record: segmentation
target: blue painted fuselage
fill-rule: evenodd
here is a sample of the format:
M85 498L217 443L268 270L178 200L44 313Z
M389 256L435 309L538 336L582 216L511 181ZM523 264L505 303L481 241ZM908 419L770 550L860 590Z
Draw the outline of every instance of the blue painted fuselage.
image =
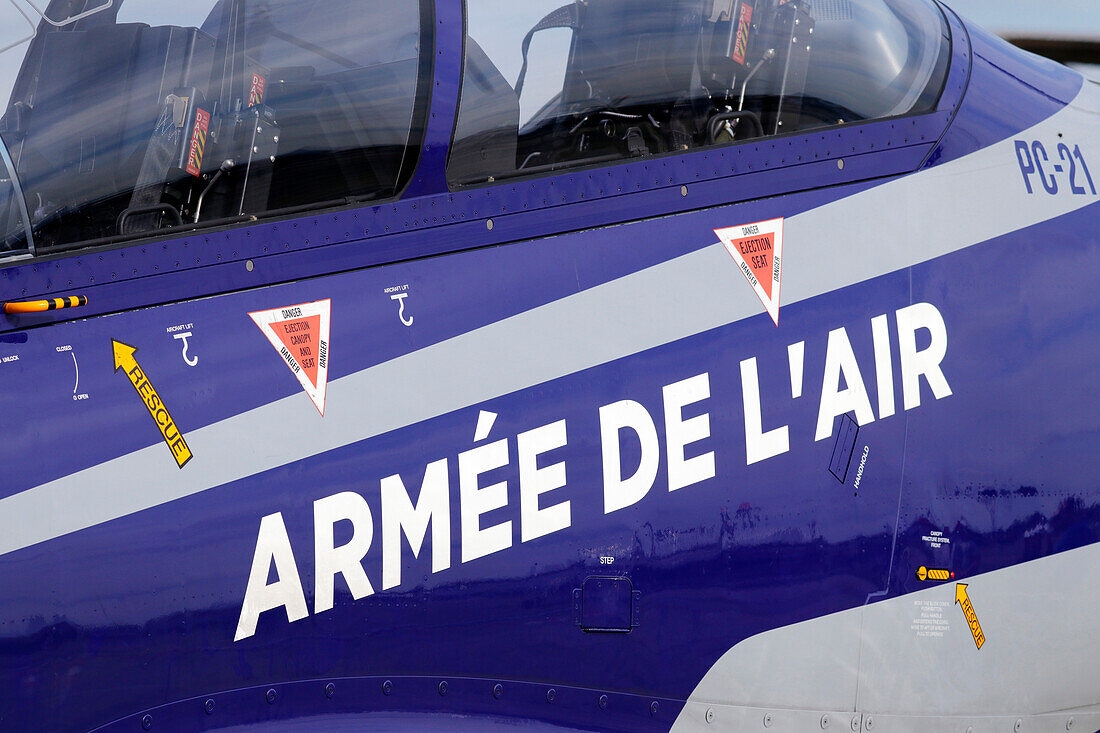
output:
M1012 50L951 16L952 64L937 112L448 192L443 169L454 117L462 22L440 11L441 85L430 105L446 119L431 124L412 191L397 201L16 264L0 273L0 300L86 293L86 309L7 318L0 326L1 460L0 726L6 730L140 730L203 730L246 724L292 731L295 720L335 731L360 725L481 730L510 719L581 729L669 730L715 662L740 643L771 631L941 588L949 599L964 581L987 642L977 648L960 605L942 608L943 621L979 662L1014 634L982 597L981 576L1080 551L1100 541L1100 394L1095 373L1100 332L1100 208L1084 167L1100 173L1096 128L1042 126L1095 86L1068 70ZM249 314L326 301L331 309L324 416ZM783 299L777 328L713 231L780 218L784 218ZM195 456L179 469L155 411L111 353L113 340L125 343ZM902 634L934 651L939 620L911 604ZM409 500L435 509L418 533L386 496L397 476ZM364 585L318 560L342 546L361 547ZM998 199L979 172L992 160L1022 204ZM247 598L254 563L284 604ZM1076 177L1053 169L1061 146L1079 151ZM725 702L750 707L784 706L783 688L769 699ZM946 579L920 578L920 568L946 570Z

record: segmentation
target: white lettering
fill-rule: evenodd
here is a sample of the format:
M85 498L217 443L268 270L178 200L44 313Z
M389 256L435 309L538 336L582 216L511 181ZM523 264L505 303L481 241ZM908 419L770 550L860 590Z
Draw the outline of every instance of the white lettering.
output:
M747 466L789 451L789 430L787 424L764 433L762 426L762 414L756 357L740 361L745 428L746 454Z
M441 459L427 465L416 504L412 503L399 474L381 479L381 492L383 551L383 590L398 586L401 581L401 535L403 531L415 558L419 557L429 522L432 526L432 572L437 573L450 567L450 548L449 482L447 460Z
M542 468L538 468L538 455L567 445L566 421L562 420L519 434L517 439L520 491L521 541L525 542L568 527L571 522L571 510L569 500L541 509L539 507L539 498L541 494L566 486L566 470L564 462L558 462Z
M865 386L848 337L844 328L838 328L829 332L821 398L815 441L819 441L832 435L835 417L851 411L855 411L857 421L860 426L874 421L874 415ZM841 375L847 385L845 389L840 389Z
M507 505L507 482L503 481L483 488L478 486L479 476L483 473L508 465L508 449L506 440L500 440L458 454L459 472L460 512L462 539L462 562L467 562L510 547L512 542L511 521L506 521L482 530L480 522L481 515Z
M361 564L371 545L374 531L372 513L365 499L356 492L344 492L314 501L315 558L315 614L333 608L334 585L335 575L342 574L355 600L371 595L374 591ZM334 548L334 531L336 523L345 520L352 523L352 538L344 545Z
M792 398L798 398L802 396L803 388L803 374L805 347L805 341L793 343L788 346L788 358L790 370L791 386L791 390Z
M528 542L571 527L572 503L560 489L567 487L567 461L548 457L568 445L567 423L562 419L515 435L516 466L510 466L509 437L487 444L498 415L482 410L474 434L474 447L457 455L461 558L464 563L508 549L515 541L509 504L508 479L482 486L484 475L518 476L519 542ZM668 490L672 492L716 477L716 448L709 411L699 404L712 397L709 371L662 387L664 448L653 417L642 403L627 398L598 408L605 515L638 504L652 489L664 458L667 462ZM402 585L404 545L410 548L413 561L421 558L429 527L432 573L449 569L452 561L452 497L448 458L427 463L415 501L398 473L381 479L379 496L382 545L377 554L382 567L382 591ZM947 329L940 311L930 303L918 303L896 311L899 349L893 353L888 314L871 318L879 420L896 414L893 357L899 355L904 410L919 407L922 375L937 400L952 394L941 367L947 351ZM314 614L333 609L337 574L341 575L355 601L375 593L363 564L376 533L370 504L360 493L347 491L314 501ZM290 623L310 615L283 515L276 513L262 517L234 640L253 637L262 613L284 607ZM831 437L837 416L854 413L860 426L877 419L846 328L836 328L828 333L815 440ZM758 362L755 356L740 361L747 466L791 451L789 424L765 429ZM787 345L792 401L803 395L805 341ZM869 467L869 446L864 445L852 482L858 490ZM936 548L950 540L934 530L922 539ZM615 545L600 550L599 563L614 564ZM783 390L782 374L768 373L768 386ZM781 423L783 413L770 402L769 422ZM918 351L917 330L928 330L928 346ZM337 525L346 530L350 539L336 548ZM282 352L293 369L299 366L286 348ZM294 308L282 310L287 319L301 316ZM484 515L496 516L495 524L483 528ZM88 394L73 394L73 401L87 399ZM0 363L19 357L0 355Z
M876 372L876 379L879 409L879 420L891 416L895 413L895 406L892 361L890 347L888 319L885 314L871 319Z
M704 413L686 420L682 418L682 407L710 398L709 373L704 373L666 386L663 390L669 491L675 491L715 476L715 456L712 450L689 459L685 459L684 448L688 445L710 437L709 413Z
M239 641L254 634L260 613L285 606L288 623L308 617L308 610L290 541L280 512L262 517L247 587L234 640ZM279 580L267 585L269 569L273 562Z
M658 437L653 420L643 405L632 400L623 400L599 408L603 465L605 514L633 505L646 495L654 483L659 465L660 449ZM641 442L641 455L638 468L630 478L624 479L621 472L620 434L623 429L633 430Z
M897 314L904 410L910 410L920 405L920 389L919 376L924 375L936 399L940 399L953 394L939 366L946 355L948 344L946 326L941 314L934 306L928 303L918 303L899 310ZM928 330L931 336L928 348L918 353L916 346L916 332L922 328Z
M869 453L869 447L865 446L863 450L853 487L858 489L860 485L866 464Z

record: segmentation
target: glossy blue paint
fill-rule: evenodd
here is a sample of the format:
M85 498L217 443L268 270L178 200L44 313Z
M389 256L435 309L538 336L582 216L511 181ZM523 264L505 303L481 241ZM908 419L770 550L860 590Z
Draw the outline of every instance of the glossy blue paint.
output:
M193 731L220 730L232 726L259 726L274 733L300 733L306 731L360 731L364 729L461 733L487 731L587 731L599 726L628 730L667 730L682 706L677 701L602 691L488 679L380 676L312 681L244 689L191 699L145 711L97 729L97 733L138 730L147 715L155 731ZM447 683L446 695L439 695L440 683ZM270 689L275 691L274 702L267 702ZM500 697L493 696L494 686L500 685ZM213 701L212 712L207 714L208 701ZM604 708L599 705L600 697L607 699ZM326 685L331 685L332 696L326 694ZM466 712L455 715L456 706Z
M1092 302L1052 301L1020 265L1051 236L1077 235L1092 210L784 309L784 329L778 332L764 315L477 406L500 414L490 438L508 438L559 418L568 420L570 444L560 451L574 478L557 494L572 501L573 525L563 532L463 565L428 576L425 556L403 562L412 584L354 602L342 590L334 610L289 625L279 611L263 615L255 637L233 644L232 638L260 516L277 511L285 518L308 598L312 599L312 501L339 491L358 490L377 508L377 480L396 471L415 486L426 463L469 449L477 410L467 409L69 536L0 558L4 586L28 589L9 607L11 635L0 646L0 654L21 660L5 689L8 722L40 721L47 728L85 728L173 701L246 688L355 676L365 670L390 674L518 680L681 700L723 650L755 633L861 604L882 589L893 595L915 589L914 565L942 560L964 577L1096 539L1100 510L1077 439L1064 439L1050 409L1081 413L1061 395L1061 384L1082 380L1077 355L1097 338L1097 313ZM888 313L912 300L934 302L944 312L952 344L943 368L955 394L921 407L862 427L858 440L871 457L858 492L838 483L828 471L833 441L813 442L812 430L826 330L846 326L860 365L873 364L867 306ZM716 450L718 478L669 494L663 466L651 493L636 506L605 517L600 503L596 407L626 397L646 404L661 431L660 386L705 371L710 373L712 436L693 451ZM760 360L763 395L786 392L785 345L807 340L807 392L798 399L765 399L765 425L791 424L791 453L746 468L736 363L751 355ZM641 624L628 635L585 635L573 622L572 592L587 575L599 574L605 548L629 548L616 567L641 594ZM1019 302L1034 313L1051 355L1040 360L1046 379L1019 385L1034 363L1012 355L1036 346L1014 332L1022 315L995 296L1008 283L1017 283ZM109 374L105 353L94 370L123 433L148 427L119 376ZM1019 434L1032 444L1037 443L1061 447L1062 480L1006 440L1000 453L984 449L991 433ZM290 376L257 337L237 358L250 362L255 393ZM1084 293L1097 283L1082 263L1095 252L1096 240L1086 238L1049 266L1079 272ZM348 277L291 286L303 301L321 286L338 302L349 299L358 282ZM486 478L509 481L509 507L485 516L486 525L509 519L518 533L515 464ZM931 555L919 538L930 526L950 532L952 552ZM376 324L357 318L334 343L366 341ZM220 300L222 311L242 311L270 293L259 291ZM599 719L596 708L573 723L630 730L632 723ZM118 330L141 332L141 312L113 317ZM172 372L166 354L150 349L149 374ZM258 702L241 713L251 722L280 716ZM364 561L368 576L380 588L378 544ZM88 681L110 677L118 687L108 701ZM201 402L203 393L179 394L159 385L166 401ZM321 699L292 708L285 714L320 714ZM1034 410L1003 411L1006 392ZM975 505L991 508L989 525L975 524ZM957 440L959 421L967 422L974 446ZM480 705L452 697L462 712L478 713ZM33 702L44 698L65 701L47 712ZM85 328L79 336L94 345L106 337ZM904 508L891 553L898 501ZM198 713L179 702L184 722ZM1003 374L988 367L1007 359ZM936 445L949 434L956 445ZM958 278L969 287L948 288Z
M953 11L946 10L956 40L955 54L964 33L972 50L973 59L965 93L953 123L925 164L926 167L954 160L997 141L1010 137L1040 122L1068 104L1080 89L1083 79L1079 73L1053 61L1023 52L986 30L974 25L964 27Z
M734 644L763 631L927 587L913 575L916 565L946 566L962 578L1094 542L1100 537L1093 359L1100 329L1096 299L1060 297L1048 284L1069 275L1074 293L1098 293L1096 204L1071 215L784 308L782 330L759 315L0 557L0 587L8 588L0 622L0 727L17 730L138 730L147 715L153 730L206 730L233 725L351 729L378 721L408 729L486 729L523 719L532 727L664 731L709 666ZM413 199L39 262L3 270L0 297L77 290L93 297L86 314L118 313L44 328L52 318L9 320L0 353L21 355L2 372L15 388L0 392L4 496L117 457L160 440L123 376L111 369L110 338L138 345L138 356L185 433L298 392L299 387L247 315L248 311L333 298L331 381L713 243L713 227L799 213L916 169L931 151L966 88L965 102L927 164L934 165L1023 129L1063 105L1073 78L1029 61L1013 61L975 34L974 55L986 60L965 85L957 62L937 114L463 191L441 192L440 121L429 132ZM485 515L483 525L512 521L512 548L465 564L455 543L450 570L430 574L430 535L418 560L403 545L403 585L381 591L379 530L364 565L377 594L355 601L340 580L334 609L291 624L279 609L262 615L255 637L232 642L261 516L282 512L312 611L314 501L341 491L358 491L378 514L380 478L399 472L412 492L429 461L446 458L453 478L459 453L471 448L479 408L500 414L489 439L507 439L513 460L484 481L508 481L508 505ZM936 401L925 387L921 407L861 426L852 461L867 451L859 488L830 474L833 440L813 440L827 332L844 326L876 407L870 318L916 302L931 302L943 313L951 341L943 367L954 394ZM686 412L711 414L711 436L688 448L691 455L715 451L716 477L670 493L664 458L652 490L633 507L603 514L597 408L623 398L643 403L663 434L662 386L708 372L711 397ZM548 496L571 501L572 525L563 531L521 544L516 435L563 418L568 423L567 485ZM627 634L584 633L574 621L573 593L590 575L606 575L605 556L639 594L639 625ZM790 424L790 453L746 466L739 362L755 355L760 366L764 425ZM806 391L791 398L786 346L806 341ZM384 288L409 283L408 312L421 318L416 329L402 327ZM197 367L187 367L167 327L191 323ZM987 115L972 104L1009 90L1019 91L1020 108ZM87 401L72 401L74 370L64 344L74 348ZM310 412L285 430L288 441L321 418ZM460 540L458 499L451 479L452 544ZM437 74L455 74L454 55L437 62ZM923 537L944 531L951 542L936 549ZM445 115L446 83L431 105ZM1052 82L1047 103L1028 96ZM637 464L638 449L628 445L623 463ZM592 228L639 218L631 227Z
M913 268L913 298L937 302L949 323L957 323L951 338L966 345L961 359L953 364L952 378L967 386L950 398L909 413L905 481L892 594L918 589L913 570L920 565L951 568L962 578L1100 540L1100 507L1095 478L1100 472L1100 456L1091 446L1097 436L1089 416L1100 402L1100 391L1091 377L1100 331L1100 310L1095 302L1067 294L1098 292L1100 272L1092 262L1100 248L1100 238L1091 224L1100 208L1095 204L1083 210ZM946 531L952 543L934 549L921 540L928 528ZM1049 289L1047 272L1069 278L1062 294ZM1019 267L1016 262L1033 262L1034 267Z

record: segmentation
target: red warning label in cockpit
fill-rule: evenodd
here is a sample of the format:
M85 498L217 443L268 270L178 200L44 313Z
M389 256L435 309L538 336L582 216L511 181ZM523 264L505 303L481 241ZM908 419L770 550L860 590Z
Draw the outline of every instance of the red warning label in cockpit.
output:
M735 40L732 53L732 60L739 64L744 64L746 59L748 43L753 7L747 2L740 3L740 12L737 21L737 28Z
M782 265L783 218L714 230L764 305L774 322L778 327Z
M186 170L190 174L197 177L201 175L202 162L204 155L210 120L210 114L200 108L196 108L195 117L191 138Z
M265 77L253 72L251 76L251 80L248 104L249 107L257 105L263 102L266 83Z
M331 300L326 300L248 313L297 379L314 404L320 414L324 415L328 365Z

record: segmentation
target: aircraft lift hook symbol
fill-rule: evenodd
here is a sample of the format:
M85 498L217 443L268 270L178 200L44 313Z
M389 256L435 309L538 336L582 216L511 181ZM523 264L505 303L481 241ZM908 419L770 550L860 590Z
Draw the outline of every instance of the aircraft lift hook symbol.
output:
M414 317L410 316L406 319L404 312L405 308L405 299L409 293L402 293L391 295L391 300L397 300L399 303L399 319L407 328L413 324Z
M189 343L187 339L192 335L191 331L174 334L173 338L182 341L182 355L183 359L187 365L193 367L197 365L199 360L197 356L189 356Z

